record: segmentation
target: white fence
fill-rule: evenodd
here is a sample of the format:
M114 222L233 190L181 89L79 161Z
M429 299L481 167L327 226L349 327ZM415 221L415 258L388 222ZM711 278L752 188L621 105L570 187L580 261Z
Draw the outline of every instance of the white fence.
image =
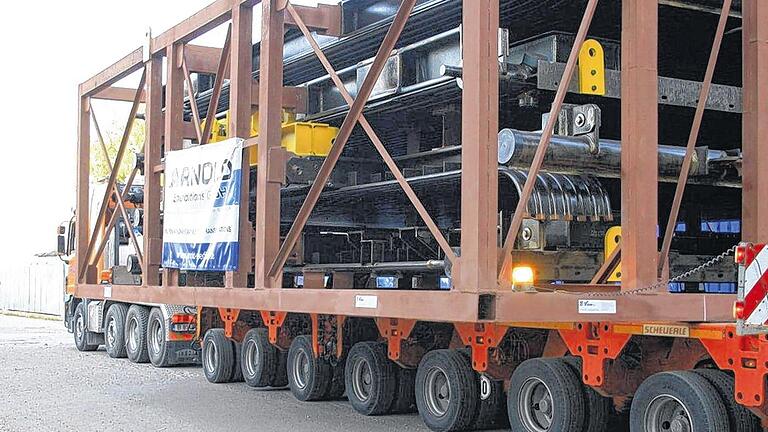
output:
M66 267L64 263L56 257L40 257L27 264L14 264L0 265L0 310L9 310L63 316L63 298Z

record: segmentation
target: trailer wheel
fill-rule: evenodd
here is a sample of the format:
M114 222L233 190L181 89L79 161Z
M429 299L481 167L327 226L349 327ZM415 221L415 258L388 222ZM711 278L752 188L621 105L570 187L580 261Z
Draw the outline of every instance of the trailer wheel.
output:
M332 379L332 369L330 364L323 359L314 357L310 336L304 335L295 338L290 347L287 360L288 376L289 385L294 396L301 401L311 401L320 400L326 395Z
M202 356L203 369L206 379L212 383L222 383L229 382L233 376L233 368L235 364L235 349L233 343L226 337L223 329L219 328L212 328L207 331L203 339Z
M724 404L728 417L731 432L753 432L762 431L761 424L759 418L742 405L736 402L734 395L734 380L732 376L723 371L715 369L697 369L694 372L702 376L715 388Z
M536 358L524 361L513 372L510 383L507 406L509 419L512 430L517 431L542 432L560 432L581 431L584 421L585 403L580 381L576 375L562 359L546 359Z
M126 317L128 309L127 305L120 303L114 303L109 308L106 315L105 320L106 321L104 335L106 351L111 358L123 358L127 357L126 348L125 329Z
M630 431L637 432L691 431L702 432L719 432L729 430L728 418L725 407L716 390L704 377L689 371L660 372L646 379L639 387L632 402L630 413Z
M416 369L396 367L397 373L397 381L396 386L397 388L390 412L400 414L416 412L415 389Z
M348 355L345 370L345 385L348 399L353 408L359 413L365 415L380 415L389 411L395 396L396 386L396 371L394 363L389 360L384 345L378 342L358 342L353 346Z
M247 332L242 344L241 355L241 367L244 380L246 384L252 387L265 387L275 385L276 377L278 369L279 352L276 347L269 342L267 329L263 328L253 328Z
M131 305L126 315L125 335L126 343L126 350L128 359L135 363L145 363L149 361L147 342L147 331L149 315L147 308L139 305Z
M416 403L421 417L427 426L434 431L458 431L468 429L473 423L478 408L479 394L474 372L467 357L459 351L442 349L429 352L422 359L417 370L415 388Z
M80 302L76 308L74 320L74 329L73 333L75 345L78 350L82 352L88 352L98 350L98 345L88 343L88 338L86 326L85 302Z
M601 395L591 387L582 383L581 387L583 391L586 405L583 432L605 432L609 430L608 422L610 418L611 404L611 400ZM570 356L562 358L572 369L577 376L581 377L582 371L582 361L580 357Z
M153 366L158 367L168 367L171 363L171 351L166 337L167 333L167 324L162 312L159 308L156 307L151 309L149 316L147 334L147 346L149 359Z

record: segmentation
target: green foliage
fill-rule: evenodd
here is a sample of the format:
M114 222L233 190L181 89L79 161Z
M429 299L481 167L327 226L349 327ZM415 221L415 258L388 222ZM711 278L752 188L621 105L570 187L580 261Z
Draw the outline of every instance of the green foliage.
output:
M124 183L134 166L136 158L135 154L143 151L146 132L145 129L145 122L137 119L133 124L121 166L118 171L117 183ZM104 181L108 179L111 174L107 160L105 156L98 138L98 136L95 132L90 147L91 162L90 160L90 173L93 180L98 181ZM104 135L105 146L111 163L114 163L120 144L123 135L124 127L113 124L111 128L107 131L102 131Z

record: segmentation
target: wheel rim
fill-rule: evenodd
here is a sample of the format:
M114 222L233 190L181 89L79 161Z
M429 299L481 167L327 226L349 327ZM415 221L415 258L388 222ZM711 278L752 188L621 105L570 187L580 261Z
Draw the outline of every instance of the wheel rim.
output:
M258 345L254 340L248 340L246 343L244 348L245 352L245 368L246 372L249 377L255 377L257 372L256 371L258 366L260 353Z
M540 432L546 432L552 424L553 418L553 400L550 389L543 381L535 377L531 377L524 382L519 391L518 404L520 419L523 424L529 431Z
M110 347L114 347L116 342L116 326L114 318L110 317L107 327L106 338L106 344Z
M78 314L77 316L75 328L75 335L78 342L82 342L84 335L84 320L82 314Z
M370 398L372 386L372 371L370 365L366 359L358 358L353 367L353 375L352 385L354 394L357 399L362 401L366 401Z
M206 344L207 348L205 351L205 365L207 372L214 373L217 367L218 361L218 354L216 345L212 342L209 342Z
M303 350L299 350L296 354L292 370L293 379L298 388L303 389L307 386L308 378L310 371L310 361L307 353Z
M164 340L164 336L162 327L160 321L156 319L150 323L150 328L148 332L149 340L149 344L153 353L156 355L159 355L161 351L162 343Z
M436 367L427 372L425 384L425 391L427 407L432 414L438 417L444 416L448 409L451 399L450 387L447 375L443 369Z
M137 318L133 317L129 322L128 331L128 347L130 351L135 352L138 350L139 342L139 333L138 329L139 325Z
M672 395L664 394L655 397L651 402L646 409L644 418L645 428L646 432L690 432L694 429L690 414L687 408L679 399Z

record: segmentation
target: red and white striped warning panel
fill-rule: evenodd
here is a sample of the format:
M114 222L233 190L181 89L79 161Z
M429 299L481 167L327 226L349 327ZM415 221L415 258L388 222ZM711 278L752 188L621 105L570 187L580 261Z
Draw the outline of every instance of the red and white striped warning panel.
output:
M742 243L736 248L735 259L739 266L739 282L737 300L734 309L734 314L737 321L738 333L743 334L768 333L768 248L763 244Z

